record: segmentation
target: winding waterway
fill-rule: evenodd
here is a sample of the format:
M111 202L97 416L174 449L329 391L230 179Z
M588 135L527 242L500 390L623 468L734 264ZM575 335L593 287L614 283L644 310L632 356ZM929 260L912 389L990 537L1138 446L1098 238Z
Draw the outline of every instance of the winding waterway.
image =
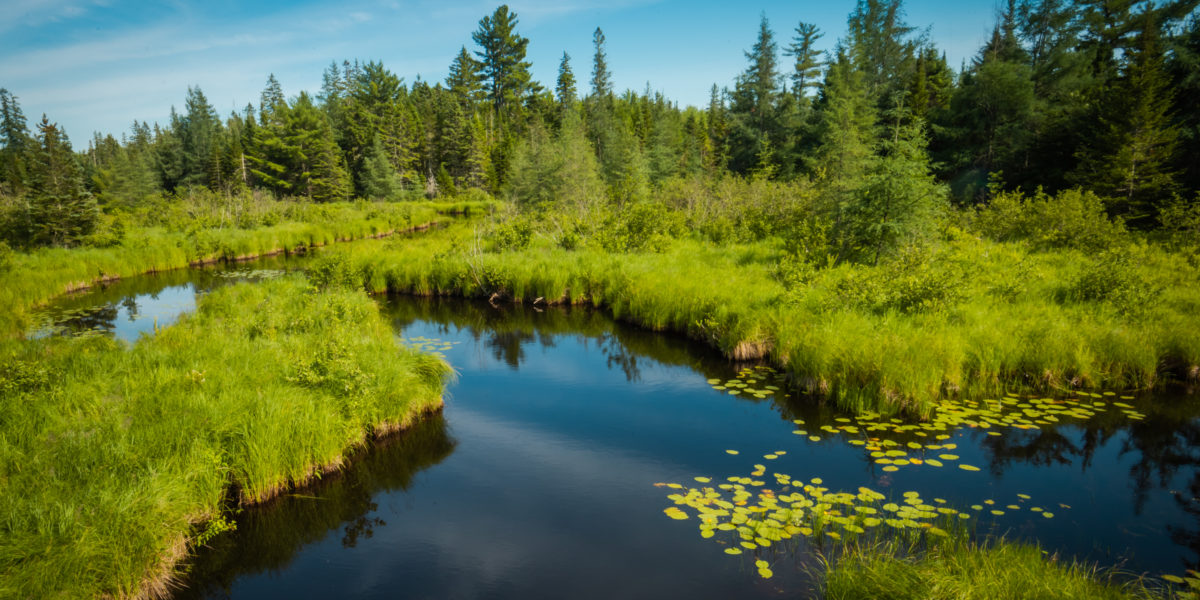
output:
M1090 418L1062 418L1028 429L957 426L944 431L943 450L911 452L909 457L944 455L948 446L956 457L940 468L918 461L893 469L851 441L855 420L815 399L776 392L732 395L727 382L748 380L743 368L684 338L638 330L589 309L493 307L485 303L400 297L379 300L402 342L442 352L458 372L441 415L358 455L344 472L281 500L239 514L237 531L218 537L195 559L180 598L363 598L682 597L705 598L803 596L816 589L814 543L803 536L761 551L727 556L728 538L702 539L695 517L679 521L666 517L670 481L697 487L696 476L719 482L747 475L760 464L798 480L816 478L832 492L869 487L892 499L912 490L970 515L968 528L1039 543L1046 551L1154 575L1198 567L1200 531L1200 398L1183 394L1083 397ZM193 309L198 295L225 282L272 276L301 264L294 260L273 260L144 276L61 300L45 312L57 325L41 333L91 331L133 340ZM934 443L913 430L871 434L911 448ZM769 558L774 576L763 580L754 565L757 557Z

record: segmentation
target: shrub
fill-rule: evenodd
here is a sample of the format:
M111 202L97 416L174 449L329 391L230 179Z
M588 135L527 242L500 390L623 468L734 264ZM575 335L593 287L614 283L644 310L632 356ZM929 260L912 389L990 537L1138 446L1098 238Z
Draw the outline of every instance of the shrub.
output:
M1074 248L1084 250L1097 251L1119 245L1127 241L1125 224L1119 219L1113 220L1107 216L1102 200L1092 192L1078 189L1066 190L1052 197L1039 189L1032 198L1027 198L1019 191L999 193L975 214L972 225L981 234L997 241L1027 240L1036 248Z
M343 252L332 252L323 254L314 260L308 271L308 276L311 283L318 288L323 290L332 289L350 289L361 288L363 284L363 276L361 268L351 261L347 254Z
M530 244L534 231L534 225L528 216L513 216L493 226L487 236L492 251L507 251L524 249Z
M665 248L671 238L682 234L685 229L680 215L660 203L645 201L628 204L619 211L609 212L594 234L596 240L605 251L616 253L647 251L660 252Z
M1136 265L1133 253L1122 251L1105 251L1095 257L1059 292L1059 301L1090 302L1108 302L1124 314L1140 314L1155 304L1162 289L1149 280Z

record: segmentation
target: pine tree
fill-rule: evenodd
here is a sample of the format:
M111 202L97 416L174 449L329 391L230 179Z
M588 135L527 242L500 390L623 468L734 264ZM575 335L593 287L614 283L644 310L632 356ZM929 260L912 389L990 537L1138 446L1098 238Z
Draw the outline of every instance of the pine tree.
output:
M795 58L792 76L792 92L798 100L807 100L807 89L818 87L820 74L825 62L821 59L822 52L816 49L815 44L823 35L815 24L800 22L795 30L796 34L790 46L785 50L785 54Z
M312 166L309 181L309 195L315 202L335 202L349 200L353 190L341 152L334 139L333 133L327 119L322 118L311 150L307 150L311 158Z
M939 158L950 175L956 179L955 194L961 201L971 202L982 200L989 184L1001 173L1010 184L1024 181L1037 128L1037 100L1034 89L1033 71L1029 65L1029 57L1016 38L1015 7L1011 4L993 29L993 33L971 65L962 75L959 88L953 93L949 114L943 119L945 144L939 146ZM928 68L922 53L918 71Z
M37 245L72 246L93 231L99 218L99 212L95 199L85 188L81 169L65 135L44 116L38 126L39 134L30 165L29 221L31 226L32 242Z
M262 123L265 124L270 120L276 107L286 104L286 100L282 91L282 87L272 72L268 78L267 83L260 95L259 115L261 116Z
M861 245L858 233L860 226L852 218L875 160L874 140L877 117L874 105L867 93L864 73L853 66L851 58L841 49L827 71L817 108L818 121L817 136L820 141L811 160L810 170L816 173L825 192L822 196L825 203L822 210L833 222L833 245L838 260L850 259Z
M388 161L386 153L381 143L376 139L364 158L362 168L359 174L359 186L362 196L373 199L386 200L395 198L403 189L402 182L398 174Z
M480 65L463 46L451 64L446 81L446 88L463 103L469 106L473 106L482 99L482 85L479 73Z
M902 92L912 73L916 45L909 37L915 29L903 21L902 0L859 0L848 21L847 49L855 66L862 70L867 93L880 109L895 103L893 97L898 92Z
M710 91L710 100L708 109L707 130L708 145L710 149L708 157L708 168L712 171L723 170L727 165L729 158L729 125L726 104L722 90L714 83Z
M576 86L575 79L570 66L570 55L564 52L560 63L556 85L556 96L558 101L561 106L566 107L574 104L576 97Z
M1200 14L1189 19L1180 33L1172 40L1167 69L1171 79L1170 88L1175 91L1175 103L1172 111L1179 130L1180 147L1178 151L1176 168L1180 171L1180 183L1189 191L1188 196L1200 193L1200 161L1195 159L1200 155Z
M156 170L163 189L167 191L174 191L185 175L184 151L181 138L176 132L184 128L180 117L173 106L170 112L170 125L164 128L155 123L154 130L154 150Z
M593 34L593 41L594 49L592 79L591 80L592 96L600 98L610 96L613 92L613 86L610 73L607 66L606 50L605 49L606 39L602 30L598 26Z
M493 107L499 114L505 114L507 110L514 109L531 89L530 63L525 61L528 40L514 32L518 22L516 13L510 13L507 5L500 5L492 15L483 17L472 37L482 50L475 52L481 63L481 71L484 81L484 88Z
M750 64L739 77L732 98L731 114L733 119L730 135L730 155L729 168L738 173L773 171L780 161L775 150L783 146L786 133L783 126L780 105L782 93L780 87L782 77L777 66L778 49L765 14L761 19L756 43L745 55Z
M1171 119L1172 91L1164 70L1164 56L1154 12L1147 10L1140 14L1140 35L1123 56L1120 77L1109 86L1093 138L1079 150L1080 165L1073 177L1076 182L1113 200L1109 208L1141 226L1152 226L1156 219L1159 208L1167 203L1177 189L1174 167L1179 131Z
M205 185L215 178L219 179L219 174L215 173L214 157L219 157L220 150L216 143L221 132L221 125L216 113L199 87L189 87L186 99L186 114L174 124L179 127L174 132L181 142L182 158L182 174L177 185Z
M877 265L881 257L904 245L915 241L933 228L933 223L944 206L945 191L932 177L925 148L927 144L920 121L910 124L898 119L890 128L891 132L880 141L879 156L872 162L865 186L856 201L847 205L841 221L846 231L841 237L844 245L840 257L847 258L854 254Z
M28 173L27 169L28 155L33 142L28 131L26 119L19 105L17 97L9 93L8 89L0 88L0 190L18 194L25 189L28 182Z

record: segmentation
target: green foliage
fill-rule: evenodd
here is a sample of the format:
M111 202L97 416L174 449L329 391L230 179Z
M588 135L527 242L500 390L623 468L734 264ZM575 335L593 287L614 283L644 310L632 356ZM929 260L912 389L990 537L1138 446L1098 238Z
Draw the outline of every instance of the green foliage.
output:
M224 287L203 297L195 313L128 347L99 336L3 342L0 380L6 402L0 432L7 445L0 462L6 485L22 493L0 495L0 597L133 597L167 589L174 566L191 549L232 528L230 498L242 505L262 502L305 483L335 465L377 431L403 427L441 404L441 390L450 368L440 359L398 346L374 303L360 291L317 292L300 277L285 277L262 283Z
M998 241L1025 240L1038 249L1067 248L1098 251L1123 245L1126 231L1122 220L1108 218L1102 200L1095 194L1077 189L1067 190L1052 196L1039 189L1031 198L1017 192L1002 192L993 197L988 205L978 209L972 220L972 228L983 235Z
M534 225L529 217L517 215L512 215L493 226L489 233L488 238L493 249L498 251L521 250L529 246L534 233Z
M604 190L597 163L591 145L585 137L577 113L569 110L563 117L563 123L557 135L552 137L542 125L535 125L531 130L529 138L518 144L511 164L508 179L508 195L522 210L543 211L554 209L573 215L584 214L592 210L602 202Z
M1107 302L1123 313L1136 316L1143 315L1155 305L1163 290L1145 275L1136 261L1141 258L1134 248L1120 250L1106 250L1089 259L1075 276L1069 280L1061 293L1061 299L1078 302Z
M323 254L313 261L307 271L309 279L313 285L322 290L337 289L353 289L360 288L363 276L360 268L350 263L344 255L334 253L332 254Z
M52 373L46 366L35 361L17 359L14 355L6 356L4 361L0 365L0 396L7 398L15 398L20 394L31 392L48 388L52 380Z
M478 29L471 36L482 49L475 53L480 62L484 90L494 109L498 112L511 110L533 89L529 69L531 64L525 60L526 50L529 40L516 33L515 29L518 23L516 14L509 12L508 5L500 5L492 15L481 18Z
M647 251L660 252L669 244L670 239L682 233L683 225L678 215L669 211L660 204L651 202L639 202L626 205L617 211L609 212L600 223L593 235L597 243L606 251L612 253L637 252Z
M56 125L44 118L38 126L39 135L29 168L31 189L26 220L29 227L29 243L35 245L70 246L78 243L95 228L99 213L96 201L84 186L81 170L69 142Z
M1200 194L1190 202L1179 198L1163 207L1159 213L1159 220L1163 230L1172 244L1176 247L1183 248L1200 246Z
M892 138L881 143L881 156L873 160L864 184L853 197L840 203L831 234L838 245L838 258L878 263L880 258L893 252L902 246L916 243L929 236L945 208L945 190L932 179L925 153L924 136L919 125L905 126L896 124Z
M832 290L826 310L866 310L880 315L891 311L907 314L944 311L956 305L963 297L966 290L966 275L955 263L935 261L929 252L909 247L894 260L889 261L876 269L843 269Z

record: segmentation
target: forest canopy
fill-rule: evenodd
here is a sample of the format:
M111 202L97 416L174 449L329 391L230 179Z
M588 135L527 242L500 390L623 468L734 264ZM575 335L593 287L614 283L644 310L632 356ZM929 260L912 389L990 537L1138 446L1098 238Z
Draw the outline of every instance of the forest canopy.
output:
M227 115L219 115L199 87L191 87L165 124L136 121L121 135L96 133L79 152L52 119L44 116L31 128L14 92L0 88L0 239L16 247L87 244L100 216L200 188L224 195L256 193L326 202L360 198L392 200L483 192L511 200L523 210L614 211L656 200L682 180L716 182L729 177L790 183L816 188L836 260L876 260L884 249L918 234L943 205L981 206L1004 192L1051 195L1075 188L1096 195L1109 216L1144 231L1196 220L1200 170L1200 21L1194 0L1157 3L1123 0L1009 0L1002 8L989 38L970 61L955 67L922 28L907 22L901 0L859 0L849 16L846 37L832 41L812 23L787 23L780 34L764 15L756 31L746 33L745 69L734 81L714 83L707 107L682 107L655 91L614 91L603 30L594 30L590 73L576 75L572 57L563 53L555 83L533 81L518 16L504 5L482 18L451 63L445 82L407 81L379 62L335 61L325 70L320 91L290 94L269 74L259 102Z

